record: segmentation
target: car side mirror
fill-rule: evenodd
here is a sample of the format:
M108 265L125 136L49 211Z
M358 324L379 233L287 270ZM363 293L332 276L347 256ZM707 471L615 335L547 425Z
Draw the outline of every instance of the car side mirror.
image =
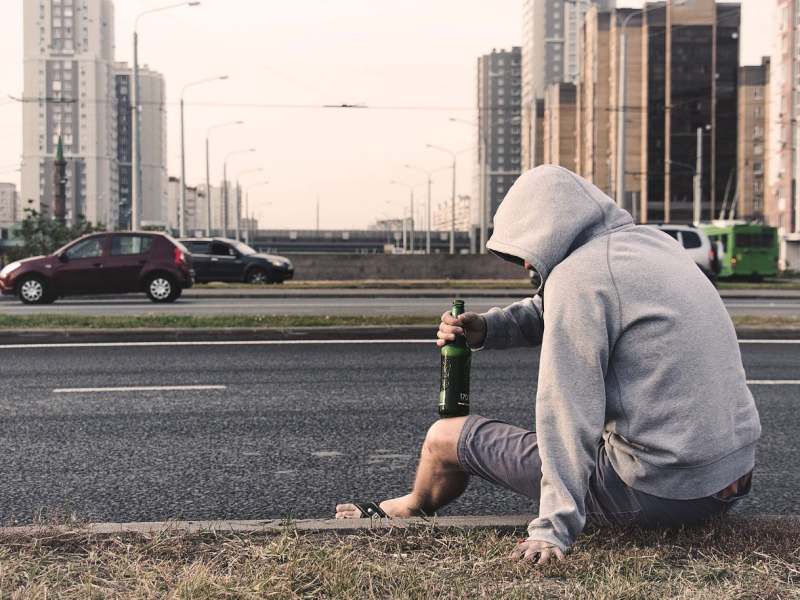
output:
M69 258L65 251L57 255L58 260L62 262L68 262Z

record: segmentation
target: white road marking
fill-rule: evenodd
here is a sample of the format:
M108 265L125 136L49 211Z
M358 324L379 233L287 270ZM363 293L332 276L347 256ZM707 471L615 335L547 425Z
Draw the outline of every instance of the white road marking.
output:
M114 387L92 388L72 388L54 389L53 393L77 393L100 392L119 392L142 391L164 391L187 390L225 390L228 386L220 385L190 385L188 386L151 386L129 387Z
M748 380L746 383L749 385L800 385L800 380Z
M800 339L796 339L784 340L779 339L777 340L739 340L739 344L800 344Z
M277 345L315 345L362 344L435 344L435 338L429 339L401 339L351 340L262 340L240 341L176 341L154 342L117 342L95 343L25 344L0 345L0 350L7 349L24 349L69 348L128 347L180 346L216 346Z

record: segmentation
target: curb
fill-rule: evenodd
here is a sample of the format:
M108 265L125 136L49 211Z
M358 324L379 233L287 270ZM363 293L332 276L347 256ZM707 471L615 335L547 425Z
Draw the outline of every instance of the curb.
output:
M366 530L421 527L486 529L490 528L505 531L524 530L533 518L533 515L510 515L504 516L447 517L392 519L305 519L288 521L284 519L260 520L173 521L159 522L105 523L72 526L58 525L34 525L0 528L0 534L12 533L26 535L77 532L100 535L157 533L167 531L193 533L204 532L277 533L288 531L353 533Z
M48 330L36 329L0 330L0 347L10 345L32 345L74 343L144 343L229 342L354 340L426 340L435 341L437 326L433 324L420 326L363 326L341 327L249 328L143 329L68 329ZM800 340L800 327L740 327L736 329L738 340Z

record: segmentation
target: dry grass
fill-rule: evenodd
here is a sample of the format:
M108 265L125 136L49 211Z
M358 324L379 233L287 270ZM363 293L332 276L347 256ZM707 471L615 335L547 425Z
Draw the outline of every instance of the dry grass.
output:
M429 598L444 599L499 598L651 599L694 598L800 599L800 519L750 519L737 518L718 521L693 530L681 532L651 532L588 528L565 561L546 568L508 558L516 535L490 530L443 529L432 527L365 531L355 534L282 532L241 535L166 531L150 535L92 536L79 530L30 536L13 533L0 534L0 597L15 600L39 598L83 599L198 598Z

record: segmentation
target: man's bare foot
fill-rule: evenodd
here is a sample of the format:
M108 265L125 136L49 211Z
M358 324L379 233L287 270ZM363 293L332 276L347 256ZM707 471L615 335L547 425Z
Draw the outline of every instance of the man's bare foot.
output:
M392 499L384 501L379 504L380 508L390 517L395 517L402 518L416 516L420 516L420 511L416 511L410 508L410 496L406 496L398 498ZM361 517L361 513L354 504L349 503L336 506L336 519L347 518L357 518Z

